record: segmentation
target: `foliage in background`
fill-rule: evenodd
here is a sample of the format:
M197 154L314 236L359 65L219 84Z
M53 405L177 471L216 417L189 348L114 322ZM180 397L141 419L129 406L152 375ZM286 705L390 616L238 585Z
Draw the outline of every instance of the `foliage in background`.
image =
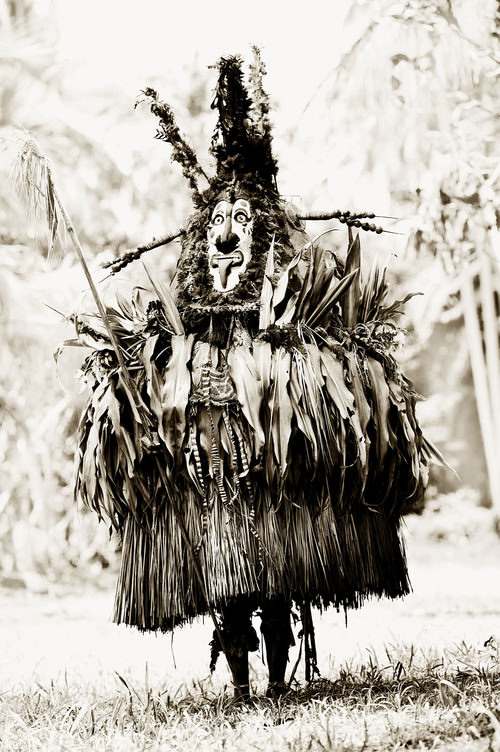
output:
M495 206L486 194L497 190L498 176L491 171L499 132L494 103L498 100L498 34L496 2L405 0L365 2L353 1L345 32L349 43L339 66L312 92L311 100L282 154L284 183L291 176L287 165L303 165L298 184L308 205L374 210L402 216L421 214L418 242L430 249L434 243L442 259L450 258L450 237L441 236L434 219L441 220L443 192L453 198L444 209L482 222ZM0 190L0 459L3 469L0 490L0 566L4 575L34 571L60 577L69 562L94 562L113 549L104 543L107 531L75 515L71 497L74 411L79 407L72 375L65 379L74 389L67 397L56 380L54 365L47 356L69 331L43 304L68 312L82 299L84 283L69 257L55 270L64 249L57 247L53 262L45 259L49 239L36 237L13 190ZM0 0L0 172L5 186L18 145L17 128L32 130L50 157L68 209L90 256L108 257L171 230L189 211L190 201L178 171L169 162L168 148L153 139L154 127L147 112L133 111L134 91L128 98L119 91L73 89L71 69L59 58L57 24L49 3L43 17L31 0ZM212 124L202 103L209 101L208 72L199 69L164 72L143 83L167 94L196 150L204 154ZM464 196L449 179L458 162L478 183L479 205ZM417 330L426 331L423 320L444 315L427 295L427 309L417 308ZM412 255L398 266L407 290L419 289L409 278L416 268ZM148 265L163 271L171 268L172 258L159 250L148 256ZM127 290L140 275L136 264L118 281ZM436 273L431 261L421 256L418 263ZM467 252L467 242L458 237L461 257ZM77 368L71 361L66 368L69 375Z
M470 427L457 436L455 411L474 401L474 391L467 387L471 367L459 361L463 328L449 321L450 300L443 290L457 294L460 281L450 282L446 275L460 276L472 257L478 258L482 248L494 258L495 274L489 274L492 291L498 289L498 249L490 249L498 223L499 156L499 121L496 114L500 91L499 7L495 1L478 4L469 0L379 0L370 4L354 1L346 21L350 36L342 60L317 89L304 114L305 122L319 122L321 149L331 157L330 178L322 188L339 204L339 189L354 199L372 195L374 184L377 188L377 207L410 219L412 231L405 261L398 265L404 276L419 277L428 294L414 308L415 317L407 322L413 333L412 356L442 364L436 381L424 380L416 386L425 393L442 392L443 399L434 401L432 418L446 454L452 455L457 471L471 481L479 483L484 462L480 451L471 455L469 444L479 417L470 411ZM475 374L476 400L488 467L493 464L500 445L490 443L487 413L495 411L496 398L493 393L491 409L481 398L482 389ZM469 352L473 373L482 359L480 321L474 323L474 333L469 325ZM491 480L484 489L484 497L500 501L500 484ZM318 115L328 110L335 127ZM453 334L456 345L449 347L443 340ZM491 353L488 368L493 371L497 357ZM432 255L440 257L441 268L432 262ZM448 398L452 389L455 393L454 408ZM499 325L493 312L490 327ZM426 351L431 340L434 351ZM443 436L442 425L450 426Z
M329 179L325 188L331 195L340 194L359 203L368 193L368 184L379 201L390 195L393 209L395 199L411 202L402 215L415 207L415 191L424 182L442 173L464 148L469 152L476 147L492 149L498 126L495 118L497 95L496 81L499 59L494 0L477 5L473 0L378 0L369 3L355 0L346 20L346 49L339 63L315 91L304 113L302 127L311 128L317 142L311 176L325 174L325 165L318 171L318 163L328 155ZM373 180L378 181L377 194L373 189Z
M54 321L55 316L41 301L59 300L63 284L76 288L74 271L67 266L52 274L43 260L29 248L2 245L0 304L0 462L2 469L0 493L0 571L5 578L15 579L22 575L32 588L41 586L41 575L60 580L70 575L72 566L79 566L82 573L97 574L95 563L103 561L101 552L113 547L105 545L106 533L104 529L97 531L86 515L76 512L72 499L74 437L80 403L75 385L72 396L65 395L58 381L55 366L50 354L67 329L65 325Z
M58 56L57 27L49 5L45 19L37 15L34 2L0 0L0 22L3 43L0 55L0 172L4 188L0 192L0 460L2 467L0 494L0 571L5 579L21 576L36 588L40 574L56 579L70 575L72 566L79 566L79 574L98 574L97 562L107 565L106 555L113 559L113 545L106 544L107 530L76 511L72 500L74 433L81 404L74 376L79 361L68 361L64 380L71 390L68 396L59 383L51 354L68 333L68 324L46 305L51 305L56 311L71 312L84 297L84 279L70 255L60 264L66 249L59 243L50 259L46 257L51 238L38 236L13 188L12 164L24 136L20 128L34 132L47 149L75 223L91 257L105 251L108 257L166 230L185 214L188 197L178 187L178 175L170 167L168 150L154 142L152 123L146 140L140 130L144 120L132 109L136 92L130 92L130 102L108 91L72 92L70 73ZM172 268L172 253L152 252L150 265L162 273ZM122 280L129 289L136 280L137 269ZM192 91L197 93L205 84L194 77ZM95 278L102 281L107 275L96 268ZM196 111L196 94L189 104Z

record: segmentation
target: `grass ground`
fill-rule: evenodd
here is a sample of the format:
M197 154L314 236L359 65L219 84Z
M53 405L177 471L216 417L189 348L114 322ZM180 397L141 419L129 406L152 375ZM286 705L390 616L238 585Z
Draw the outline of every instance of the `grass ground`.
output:
M252 655L252 682L257 698L245 707L232 703L228 670L221 659L212 677L208 670L211 627L208 621L183 628L172 637L141 634L109 623L113 594L112 577L102 578L101 587L49 584L45 593L5 587L0 590L0 751L51 750L128 752L134 750L266 750L391 750L416 749L500 751L500 600L498 596L500 541L491 530L492 516L463 493L435 499L422 517L407 518L408 556L414 591L406 600L373 602L347 616L330 611L315 617L318 653L321 678L305 687L299 670L289 698L274 704L263 697L267 673L260 654Z

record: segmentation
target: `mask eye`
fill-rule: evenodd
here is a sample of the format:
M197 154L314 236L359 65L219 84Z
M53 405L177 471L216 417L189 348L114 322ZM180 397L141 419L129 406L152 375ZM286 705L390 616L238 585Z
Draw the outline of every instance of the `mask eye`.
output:
M239 210L235 213L234 217L234 220L239 223L244 224L248 222L249 221L249 217L245 211L243 210Z
M224 217L221 213L217 214L212 218L212 224L215 225L221 225L224 221Z

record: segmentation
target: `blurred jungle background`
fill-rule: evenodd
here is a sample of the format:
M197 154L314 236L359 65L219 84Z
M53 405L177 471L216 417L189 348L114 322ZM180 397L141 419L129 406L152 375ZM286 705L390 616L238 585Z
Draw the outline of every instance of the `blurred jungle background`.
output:
M181 226L191 209L188 190L164 143L154 139L155 121L146 108L133 108L142 88L152 86L173 106L179 125L205 163L215 121L209 106L215 77L209 67L222 55L240 53L247 58L250 42L259 45L268 70L266 82L273 106L274 144L280 167L280 192L304 208L365 210L397 218L379 221L394 233L361 238L365 262L386 262L394 299L410 292L423 292L408 303L402 324L408 332L399 358L418 391L427 396L419 407L422 426L460 476L440 467L432 471L428 505L445 496L454 500L452 514L461 519L466 536L480 508L493 528L500 509L500 443L499 270L500 178L498 109L500 54L500 4L495 0L342 0L331 4L314 0L299 10L280 2L232 6L223 14L211 3L119 2L115 0L0 0L0 581L38 589L76 577L96 580L115 567L115 554L104 526L74 505L71 493L77 417L84 397L75 376L82 355L67 349L56 367L52 354L60 342L73 336L70 313L91 306L84 278L68 238L52 247L43 227L34 225L16 191L16 157L29 131L50 160L60 193L105 298L146 281L142 264L133 264L113 281L100 266L102 262ZM150 252L145 259L150 271L167 279L176 261L174 244ZM346 241L344 231L331 235L341 254Z

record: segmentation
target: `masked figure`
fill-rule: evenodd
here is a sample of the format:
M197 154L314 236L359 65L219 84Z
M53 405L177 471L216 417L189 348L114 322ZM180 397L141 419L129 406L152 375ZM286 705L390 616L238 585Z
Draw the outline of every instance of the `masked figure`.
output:
M249 202L246 198L238 197L233 203L225 199L218 202L215 206L208 230L208 254L210 271L213 276L213 283L214 289L220 292L227 292L233 289L238 285L241 273L245 271L251 256L252 232L252 214Z
M289 645L293 642L289 611L293 603L302 615L312 669L315 655L310 624L311 607L358 608L370 596L402 597L410 589L400 528L402 511L422 497L429 459L440 457L423 436L415 416L415 395L393 357L397 329L392 319L399 306L387 304L385 274L374 268L365 282L360 277L360 242L351 229L379 230L362 215L333 212L349 228L344 260L311 240L298 210L283 200L277 188L277 164L273 156L267 98L262 87L263 66L256 51L248 90L244 83L240 58L221 59L214 102L219 118L212 145L216 173L208 179L175 124L170 108L149 89L145 93L160 124L158 136L169 142L192 188L195 209L181 233L182 250L171 288L155 282L148 300L138 291L131 306L122 304L110 314L135 389L128 388L105 336L79 322L81 337L94 348L84 368L91 392L80 424L77 493L122 535L122 564L116 594L114 620L140 629L166 631L213 609L221 619L212 644L212 664L222 646L241 691L248 695L248 653L259 645L250 617L259 610L269 667L271 695L283 690Z

